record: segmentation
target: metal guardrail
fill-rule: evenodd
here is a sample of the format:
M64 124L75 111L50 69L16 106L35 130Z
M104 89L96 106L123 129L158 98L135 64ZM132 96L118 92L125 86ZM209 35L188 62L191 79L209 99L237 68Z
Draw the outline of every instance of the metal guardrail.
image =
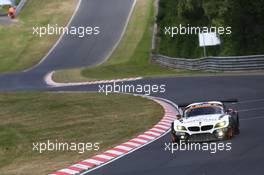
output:
M221 57L211 57L196 59L192 59L174 58L162 55L152 55L152 61L156 62L160 64L171 68L182 69L192 70L213 71L231 72L238 71L249 71L264 70L264 55L243 56Z
M18 5L17 4L15 16L18 16L25 4L26 4L27 0L21 0Z
M241 56L219 57L210 57L194 59L176 58L175 58L153 53L151 56L152 61L160 64L167 67L177 69L196 70L216 72L224 72L247 71L255 71L264 70L264 55L259 55ZM152 51L155 52L157 44L157 34L158 26L156 22L153 27L152 46ZM158 8L159 0L156 0L157 5L157 9L156 9L158 12Z

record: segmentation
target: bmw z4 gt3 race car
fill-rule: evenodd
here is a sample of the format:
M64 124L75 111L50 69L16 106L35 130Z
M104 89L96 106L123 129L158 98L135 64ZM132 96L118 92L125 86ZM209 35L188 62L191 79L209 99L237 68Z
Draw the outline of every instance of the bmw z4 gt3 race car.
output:
M211 101L209 102L194 103L189 105L183 109L182 115L177 116L178 119L173 122L171 130L172 134L172 141L175 143L182 141L191 142L198 142L213 141L220 140L229 139L240 132L239 127L239 119L238 112L232 109L226 109L225 105L221 102L217 101Z

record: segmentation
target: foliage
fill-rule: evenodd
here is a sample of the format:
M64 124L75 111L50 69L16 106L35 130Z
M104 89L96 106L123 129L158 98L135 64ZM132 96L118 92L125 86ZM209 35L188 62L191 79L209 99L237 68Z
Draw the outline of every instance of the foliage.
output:
M264 36L261 31L264 31L264 0L254 1L240 0L242 1L230 0L215 1L213 0L160 0L159 5L159 14L158 12L157 22L160 28L159 37L159 43L158 52L167 55L177 57L181 57L194 58L203 56L203 49L198 46L198 35L188 35L182 36L178 35L173 38L167 35L164 35L164 27L169 26L189 25L194 27L198 26L202 27L206 26L209 27L213 26L218 27L232 27L232 35L221 35L222 46L207 47L208 55L240 55L263 54L264 46Z

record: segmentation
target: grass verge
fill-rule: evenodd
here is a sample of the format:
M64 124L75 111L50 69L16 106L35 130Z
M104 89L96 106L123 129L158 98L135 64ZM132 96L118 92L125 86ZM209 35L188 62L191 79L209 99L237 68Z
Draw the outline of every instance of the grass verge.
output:
M57 24L60 26L65 26L69 20L77 4L77 0L29 0L21 13L18 18L18 22L12 25L6 26L7 25L1 26L0 24L0 36L1 40L0 49L0 72L6 72L23 70L27 68L31 67L36 64L41 60L54 44L60 36L47 36L41 38L35 35L32 35L32 28L38 26L45 26L48 24Z
M150 63L151 42L152 38L152 28L154 23L155 5L155 0L138 0L129 23L125 33L119 45L107 62L103 64L93 68L76 69L56 71L52 78L57 82L78 82L98 80L113 79L132 77L147 77L190 76L205 76L228 75L254 74L258 74L261 72L243 73L217 73L197 71L179 70L173 70L159 66L159 65Z
M150 57L152 34L152 29L154 21L154 12L155 14L154 0L138 0L124 36L121 41L118 47L110 58L107 62L103 64L93 68L76 69L70 70L65 70L59 71L54 74L53 79L58 82L75 82L95 80L108 79L112 79L141 76L145 77L160 76L185 75L197 73L197 72L184 71L180 70L175 71L160 67L159 65L151 64L150 61Z
M0 94L0 103L1 107L0 114L0 169L1 175L20 175L25 174L27 175L46 174L58 169L66 167L81 160L85 159L98 152L92 151L81 154L74 152L65 151L57 152L45 152L41 154L33 150L32 142L47 142L47 140L65 142L86 142L100 142L100 151L131 138L144 131L150 128L160 120L163 114L162 108L154 102L140 97L113 94L108 96L100 94L82 93L11 93L9 94Z

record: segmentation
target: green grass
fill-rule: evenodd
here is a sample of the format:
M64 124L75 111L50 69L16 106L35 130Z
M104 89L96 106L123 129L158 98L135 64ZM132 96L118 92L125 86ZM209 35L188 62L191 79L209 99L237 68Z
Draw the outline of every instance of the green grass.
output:
M103 64L93 68L88 68L65 70L58 71L53 75L53 79L58 82L77 82L98 80L113 79L132 77L138 77L136 76L145 77L184 76L206 76L213 75L211 76L220 75L241 75L241 73L214 73L197 71L179 70L174 70L162 67L156 64L150 62L151 45L152 35L152 29L154 22L155 11L155 7L154 0L138 0L132 16L129 23L124 36L121 42L108 61ZM172 49L174 48L168 46L165 48L173 50L174 53L178 48ZM186 45L185 50L186 52L190 52L190 48ZM246 72L245 74L250 74Z
M54 44L59 36L48 36L41 38L35 35L32 35L33 29L31 28L38 26L44 26L48 24L57 24L60 26L65 26L72 14L76 6L77 1L73 0L29 0L15 23L11 25L7 26L6 25L2 26L0 24L0 36L1 40L0 47L0 72L4 72L17 71L29 68L38 63L45 55Z
M1 9L0 7L0 13L3 14L7 14L8 13L8 9L11 7L6 5L4 7L3 5Z
M152 29L154 21L154 16L155 11L154 4L154 0L138 0L132 16L124 36L118 47L110 58L107 62L103 64L93 68L78 69L70 70L64 70L56 72L53 77L55 81L62 82L73 82L94 80L107 79L111 79L142 76L145 77L159 76L186 75L186 73L194 74L192 73L194 72L176 70L178 71L168 70L167 68L163 68L158 65L150 63L151 42L152 38Z
M17 0L15 1L16 3L17 6L19 4L21 0Z
M158 42L158 47L157 52L173 57L180 58L190 58L194 59L203 57L203 48L199 47L198 34L181 35L179 34L172 37L164 34L165 30L165 27L179 27L179 25L197 27L231 27L231 34L220 35L221 45L207 47L206 50L208 56L226 56L249 55L254 55L263 54L264 46L264 37L263 33L258 31L264 30L263 21L264 16L263 5L263 1L235 1L231 0L219 1L208 1L186 0L159 0L160 7L157 22L160 29Z
M99 152L107 148L123 142L150 128L159 121L162 116L163 112L162 108L155 102L134 96L113 94L108 96L94 93L7 93L5 94L0 94L0 103L1 107L0 114L0 175L18 175L22 174L31 175L37 175L46 174L58 169L63 168L77 162L88 158L93 154L99 153L94 151L86 152L83 155L76 152L45 152L41 154L37 152L32 152L32 142L47 142L47 140L55 141L56 139L62 142L101 142Z

